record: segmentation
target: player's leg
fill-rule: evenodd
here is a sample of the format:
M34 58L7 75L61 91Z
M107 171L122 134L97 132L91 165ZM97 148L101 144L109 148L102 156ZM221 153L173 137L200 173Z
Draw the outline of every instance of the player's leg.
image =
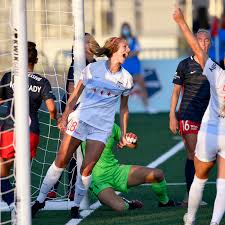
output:
M94 166L97 162L101 155L105 146L104 142L95 140L92 140L88 139L87 142L85 156L83 161L81 167L80 171L77 171L77 180L75 186L75 190L74 205L71 209L71 215L74 219L75 218L79 217L79 213L78 211L80 204L88 189L91 183L91 173Z
M128 177L128 186L130 187L135 186L146 183L152 184L152 189L153 191L156 195L160 203L164 204L165 205L169 202L169 198L167 192L167 187L163 171L159 169L155 169L141 166L132 166ZM174 204L173 204L174 206L176 205Z
M65 134L63 138L63 140L60 147L55 160L49 168L43 181L39 194L35 203L32 207L32 217L34 217L38 210L44 207L46 197L48 193L54 185L58 180L62 173L64 168L65 168L71 158L73 154L81 143L81 141L67 134Z
M147 90L145 84L144 78L143 76L138 74L139 75L134 75L134 82L138 83L141 88L142 94L142 95L143 102L146 108L148 105L148 97Z
M110 187L103 190L98 194L98 198L101 203L111 208L116 211L123 211L129 209L129 204L123 200L124 199L117 195L113 189L113 188L110 188Z
M216 198L214 204L214 208L211 223L220 224L220 222L224 214L225 210L225 154L223 153L224 154L220 154L217 158L218 167L217 170L218 171L217 178L217 185L216 183L217 189L217 193ZM224 136L223 138L225 138Z
M10 174L10 169L12 168L14 160L12 159L4 159L0 157L0 172L1 184L0 182L1 193L5 193L6 194L2 194L2 198L4 202L6 202L9 207L11 207L14 202L14 191L10 181L9 178L7 178Z
M188 208L186 222L185 224L190 225L188 224L192 225L194 223L196 216L196 214L202 200L203 193L205 185L208 179L209 173L213 167L215 163L215 161L206 162L200 161L196 156L194 160L195 165L195 169L196 171L194 179L190 189L188 203Z
M185 165L185 173L186 183L187 193L189 193L191 185L193 181L195 173L194 161L195 149L197 141L197 134L184 134L183 137L184 142L186 151L187 151L187 157Z

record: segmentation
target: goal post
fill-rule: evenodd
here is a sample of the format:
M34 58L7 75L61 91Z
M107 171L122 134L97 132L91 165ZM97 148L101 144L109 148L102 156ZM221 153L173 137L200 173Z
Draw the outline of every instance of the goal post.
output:
M15 110L15 133L16 137L15 141L16 157L16 161L15 163L16 169L16 225L31 225L31 210L30 175L30 159L29 116L29 109L28 86L28 75L27 77L28 69L27 42L27 27L26 4L26 0L13 0L12 4L13 20L13 48L12 53L13 61L13 68L12 73L14 81L14 88Z

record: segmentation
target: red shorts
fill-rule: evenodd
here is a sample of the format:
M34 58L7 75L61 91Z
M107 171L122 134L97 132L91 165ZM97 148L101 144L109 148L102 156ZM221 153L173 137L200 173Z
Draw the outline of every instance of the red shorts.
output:
M14 158L15 152L14 147L15 141L14 143L15 138L14 133L13 131L7 132L7 131L5 132L1 132L0 135L0 157L2 158L9 159ZM31 132L30 135L30 157L32 158L36 156L36 152L39 142L39 135Z
M201 123L200 122L196 122L188 120L180 120L179 123L179 129L180 135L191 134L198 134L198 132L200 128Z

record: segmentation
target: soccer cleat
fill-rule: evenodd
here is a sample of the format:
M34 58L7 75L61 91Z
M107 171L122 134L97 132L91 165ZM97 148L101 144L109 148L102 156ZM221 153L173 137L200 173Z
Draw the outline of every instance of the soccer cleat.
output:
M41 209L45 207L45 202L41 203L39 201L35 201L34 205L32 207L32 218L34 218L37 212Z
M184 225L195 225L195 224L194 220L193 222L189 222L187 219L187 213L185 213L183 217L183 219Z
M48 200L52 200L56 198L57 195L55 191L52 191L47 194L47 198Z
M131 201L124 198L122 198L125 202L129 204L129 210L139 209L143 207L143 203L141 201L137 200L131 200Z
M175 202L175 201L170 199L166 204L164 204L160 202L159 202L158 206L161 207L176 207L181 206L181 203L179 202Z
M79 212L79 207L74 206L74 207L71 208L71 217L75 219L82 219L82 217Z

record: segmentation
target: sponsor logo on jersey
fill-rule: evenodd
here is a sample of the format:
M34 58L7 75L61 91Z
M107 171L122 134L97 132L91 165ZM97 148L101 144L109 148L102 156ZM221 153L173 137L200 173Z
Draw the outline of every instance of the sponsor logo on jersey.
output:
M28 88L29 91L36 93L36 92L40 93L42 87L40 86L30 85ZM14 84L11 80L10 85L10 89L11 87L14 91Z
M34 79L38 81L42 80L42 78L35 75L31 73L29 73L28 76L29 77Z
M215 68L216 70L216 63L213 63L211 67L211 68L208 69L212 72Z

